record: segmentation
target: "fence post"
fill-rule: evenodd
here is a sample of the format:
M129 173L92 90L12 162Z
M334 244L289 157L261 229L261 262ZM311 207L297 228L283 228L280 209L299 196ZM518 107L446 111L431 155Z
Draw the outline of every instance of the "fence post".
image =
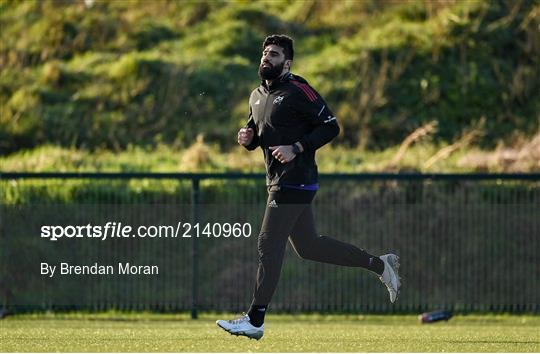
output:
M198 319L198 281L199 277L198 256L198 240L196 236L192 238L192 300L191 319ZM191 197L192 207L193 225L195 225L199 220L200 187L200 181L198 177L193 177L192 182L192 192Z

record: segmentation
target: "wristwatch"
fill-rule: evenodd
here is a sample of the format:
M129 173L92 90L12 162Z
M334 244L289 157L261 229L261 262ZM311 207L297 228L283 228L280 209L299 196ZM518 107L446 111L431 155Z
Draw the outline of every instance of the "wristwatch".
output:
M300 148L298 143L296 143L292 145L292 152L296 155L300 154L302 152Z

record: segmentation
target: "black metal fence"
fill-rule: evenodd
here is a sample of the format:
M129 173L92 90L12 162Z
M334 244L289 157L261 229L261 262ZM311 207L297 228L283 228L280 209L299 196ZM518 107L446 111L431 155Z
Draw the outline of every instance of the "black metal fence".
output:
M192 311L194 318L199 310L242 311L249 305L257 266L257 236L266 201L264 178L259 174L35 173L2 173L0 177L0 199L1 263L0 296L4 307L20 309L100 309L114 308L130 310ZM318 232L354 244L375 254L395 252L401 256L402 294L396 304L389 304L384 286L370 272L301 260L288 248L279 285L271 305L272 310L338 312L413 312L444 307L458 311L535 312L540 311L540 174L326 174L321 176L321 188L314 202ZM195 237L171 239L140 239L95 241L65 239L54 242L39 236L39 228L44 225L104 223L108 220L159 225L175 224L180 219L186 223L203 225L250 224L251 237ZM39 267L46 259L50 262L109 263L120 260L160 264L160 274L151 276L89 276L49 277L40 273Z

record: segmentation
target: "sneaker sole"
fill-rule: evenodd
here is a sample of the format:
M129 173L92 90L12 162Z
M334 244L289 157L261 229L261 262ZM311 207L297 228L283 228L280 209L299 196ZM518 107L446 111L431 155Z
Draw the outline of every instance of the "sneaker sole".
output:
M397 280L397 290L396 299L393 301L396 302L400 294L401 282L401 278L399 274L400 263L399 262L399 256L395 255L393 256L395 257L388 257L388 262L392 264L391 265L394 270Z

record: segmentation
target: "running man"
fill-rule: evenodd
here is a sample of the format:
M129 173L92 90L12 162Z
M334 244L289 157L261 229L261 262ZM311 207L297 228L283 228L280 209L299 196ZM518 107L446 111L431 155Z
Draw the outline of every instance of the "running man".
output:
M265 158L268 193L267 205L258 239L258 269L252 303L248 313L235 320L217 320L217 325L229 333L259 340L263 336L265 314L278 282L287 241L289 240L298 256L305 259L338 265L364 268L377 274L388 290L392 304L398 297L400 285L398 255L388 254L378 257L350 244L317 234L311 204L319 187L315 154L316 150L331 141L339 132L337 119L321 96L302 78L290 72L294 54L292 38L284 35L270 35L264 41L262 47L263 51L258 72L262 82L251 94L249 101L249 119L247 125L238 131L238 143L249 150L261 147Z

